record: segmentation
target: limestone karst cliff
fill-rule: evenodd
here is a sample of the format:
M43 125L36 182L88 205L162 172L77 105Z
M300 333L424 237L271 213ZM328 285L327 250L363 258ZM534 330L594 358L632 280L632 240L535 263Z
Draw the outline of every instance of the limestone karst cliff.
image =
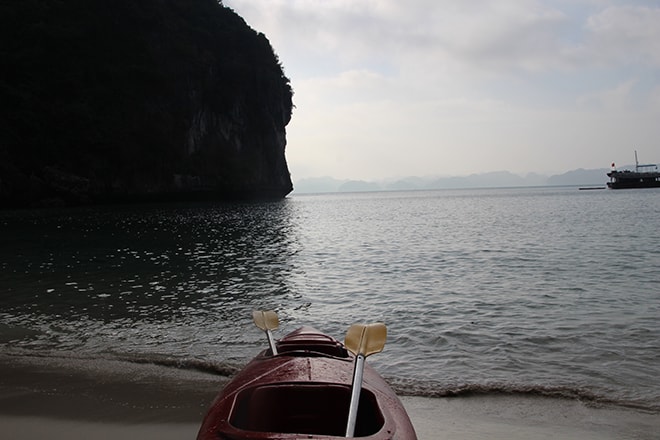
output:
M202 198L229 199L282 198L293 189L285 157L286 127L292 115L292 89L266 36L250 28L235 12L214 0L22 0L0 4L0 55L4 65L0 72L0 203L3 207L136 200Z

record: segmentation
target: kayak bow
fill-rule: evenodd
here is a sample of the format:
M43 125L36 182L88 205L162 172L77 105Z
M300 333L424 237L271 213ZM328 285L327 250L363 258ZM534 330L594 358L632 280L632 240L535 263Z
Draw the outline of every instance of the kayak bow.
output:
M224 387L211 405L198 434L197 440L328 439L344 438L350 434L347 430L352 391L354 355L341 342L310 327L301 327L276 341L276 356L271 348L262 351ZM364 362L360 390L353 436L373 440L416 440L416 434L404 407L394 392L379 374ZM367 355L382 350L383 341L371 342L372 347L366 347ZM384 329L370 330L380 338ZM373 344L380 345L380 350L371 351ZM346 343L351 347L351 329Z

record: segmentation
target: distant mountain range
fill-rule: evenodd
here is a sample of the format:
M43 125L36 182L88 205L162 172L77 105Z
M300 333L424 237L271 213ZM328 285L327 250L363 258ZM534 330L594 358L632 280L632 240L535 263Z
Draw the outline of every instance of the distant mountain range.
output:
M336 179L332 177L322 177L301 179L294 184L294 193L360 192L369 191L383 191L468 188L503 187L548 186L604 186L608 180L606 174L610 169L603 168L599 169L578 169L555 175L549 176L533 173L522 176L506 171L500 171L462 176L438 177L419 177L415 176L393 179L385 179L381 181L346 180Z

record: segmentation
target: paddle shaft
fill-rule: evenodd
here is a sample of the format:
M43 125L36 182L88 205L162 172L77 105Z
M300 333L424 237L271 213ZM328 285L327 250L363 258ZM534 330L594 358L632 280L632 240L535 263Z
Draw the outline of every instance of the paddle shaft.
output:
M365 358L362 354L358 354L356 358L354 371L352 385L351 401L350 402L347 426L345 437L353 437L355 429L357 416L357 412L359 404L359 399L362 386L363 371Z
M269 344L273 355L277 355L278 353L274 339L271 331L267 329L265 331L267 335Z

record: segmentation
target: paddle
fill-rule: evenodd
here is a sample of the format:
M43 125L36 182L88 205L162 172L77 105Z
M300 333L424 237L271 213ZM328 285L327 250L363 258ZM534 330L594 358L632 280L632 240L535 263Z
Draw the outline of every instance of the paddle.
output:
M266 332L268 340L273 356L278 354L274 339L272 335L271 330L278 328L279 324L279 320L276 312L268 310L269 311L258 311L254 310L253 313L253 319L256 326Z
M366 324L354 324L348 330L345 339L345 345L356 357L353 375L351 399L350 403L346 433L346 437L353 437L356 423L359 400L362 384L362 380L365 358L372 354L381 352L383 350L387 336L387 330L385 324L380 323Z

